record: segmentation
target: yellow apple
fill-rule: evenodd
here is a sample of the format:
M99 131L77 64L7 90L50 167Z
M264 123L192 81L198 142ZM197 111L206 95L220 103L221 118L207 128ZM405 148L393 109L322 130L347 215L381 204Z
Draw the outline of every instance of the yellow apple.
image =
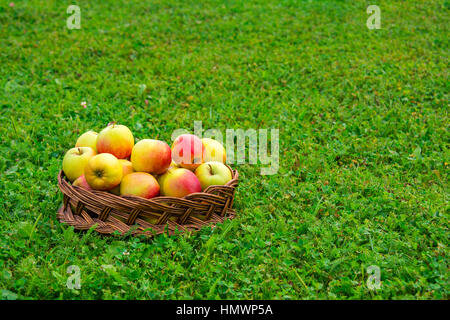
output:
M172 160L170 165L169 168L173 168L171 167L175 168L178 168L179 166Z
M119 159L120 164L121 163L123 171L123 174L122 179L128 174L134 172L131 162L125 159ZM120 195L120 183L119 185L108 191L116 195Z
M73 148L67 151L63 159L63 163L62 165L64 173L68 179L72 182L82 175L84 174L84 169L90 158L91 158L95 155L95 151L89 147L79 147L77 148Z
M97 141L98 133L93 131L88 131L84 133L77 139L75 146L76 147L91 147L97 154L97 149L96 145Z
M99 190L109 190L115 187L120 184L123 175L123 171L122 166L119 161L114 155L107 153L102 153L92 157L88 162L85 168L84 173L87 182L92 189Z
M97 142L97 153L109 153L113 155L119 159L124 159L130 156L132 149L134 145L134 138L130 130L126 126L122 125L112 124L102 130L98 135Z
M204 147L203 156L203 161L205 162L218 161L224 163L226 163L226 151L222 144L216 140L209 138L204 138L200 141L202 141Z

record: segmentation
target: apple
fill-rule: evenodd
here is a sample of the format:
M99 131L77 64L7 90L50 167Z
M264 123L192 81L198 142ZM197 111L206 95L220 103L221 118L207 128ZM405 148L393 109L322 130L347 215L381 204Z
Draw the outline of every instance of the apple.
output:
M87 182L85 178L84 174L83 174L75 180L72 184L73 186L77 186L82 188L86 190L92 190L92 189Z
M88 131L84 133L77 139L75 146L76 147L91 147L97 154L97 149L96 145L97 141L98 133L93 131Z
M172 158L176 164L182 167L194 171L203 161L203 157L204 147L202 143L201 139L194 135L190 134L183 134L176 138L172 145Z
M99 190L109 190L115 187L120 184L123 175L123 171L122 166L118 159L114 155L107 153L101 153L90 158L84 170L84 174L87 182L92 189Z
M179 168L179 166L172 160L170 165L169 168Z
M134 172L132 165L132 164L129 160L123 159L119 159L119 161L122 166L123 173L122 178L131 173ZM119 185L108 191L116 195L120 195L120 183Z
M161 174L165 172L170 165L172 160L171 154L171 150L168 144L164 142L159 140L149 139L143 139L136 143L132 149L131 158L132 165L134 170L138 172L145 172L153 174Z
M97 143L97 153L109 153L113 155L118 159L124 159L130 156L132 149L134 145L134 138L130 130L126 126L122 125L111 124L105 128L98 134Z
M154 174L154 176L158 181L159 179L159 178L162 174L166 173L169 169L174 168L182 168L179 166L172 160L170 165L169 168L166 169L163 173L159 174Z
M95 151L89 147L79 147L68 150L63 159L63 163L62 165L64 173L71 183L84 173L84 169L90 158L91 158L95 155Z
M159 195L160 191L160 187L157 181L151 174L144 172L134 172L124 176L120 185L120 195L130 195L137 196L149 199Z
M169 168L166 173L160 176L158 179L160 185L161 195L166 196L179 197L183 197L189 194L197 192L201 192L201 187L200 182L196 176L193 172L187 169L183 168Z
M203 157L203 161L205 162L218 161L224 163L226 163L226 151L222 144L216 140L209 138L204 138L200 141L202 141L204 148Z
M133 167L131 161L124 159L119 159L120 164L122 165L123 173L123 178L126 175L131 173L134 172Z
M232 173L226 165L221 162L213 161L202 164L195 170L195 174L199 180L203 191L209 186L212 185L224 185L232 179Z

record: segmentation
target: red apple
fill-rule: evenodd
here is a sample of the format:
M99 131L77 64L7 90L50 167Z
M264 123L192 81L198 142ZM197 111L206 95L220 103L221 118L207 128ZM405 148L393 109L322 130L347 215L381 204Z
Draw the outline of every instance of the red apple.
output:
M197 192L201 192L201 187L200 182L195 174L191 171L187 169L183 168L174 168L172 167L167 170L167 172L160 176L158 179L160 185L161 195L166 196L179 197L183 197L189 194Z
M194 135L190 134L183 134L176 138L172 145L172 158L175 163L180 166L184 168L191 170L195 170L203 161L203 157L204 147L201 139Z
M85 178L84 173L83 175L77 178L72 184L74 186L78 186L86 190L92 190L92 189L87 182Z

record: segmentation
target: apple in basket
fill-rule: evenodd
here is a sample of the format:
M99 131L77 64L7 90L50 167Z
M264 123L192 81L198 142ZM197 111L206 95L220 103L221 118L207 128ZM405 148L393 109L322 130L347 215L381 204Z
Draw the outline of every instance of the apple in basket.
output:
M202 189L203 190L212 185L224 185L232 179L232 173L230 169L226 165L221 162L213 161L202 164L195 170L195 174L200 182Z
M74 186L78 186L86 190L92 190L92 189L87 182L85 178L84 173L83 175L77 178L72 184Z
M75 146L76 147L91 147L97 154L97 149L96 145L97 141L98 133L93 131L88 131L84 133L77 139Z
M160 192L160 187L157 181L151 174L144 172L134 172L124 176L120 185L120 195L131 195L145 198L149 199L158 196Z
M113 155L118 159L123 159L128 158L131 154L132 149L134 145L134 138L130 130L126 126L122 125L118 125L113 123L105 128L98 134L97 143L97 153L109 153Z
M224 163L226 163L226 151L222 144L216 140L209 138L204 138L200 141L202 141L204 147L203 156L203 161L205 162L218 161Z
M133 172L134 172L131 162L125 159L119 159L119 161L122 166L122 173L123 171L122 179L123 181L123 177ZM116 195L120 195L120 183L119 185L108 191Z
M194 135L190 134L183 134L176 138L172 145L172 158L175 163L181 167L194 171L203 161L203 157L204 147L201 139Z
M132 150L131 156L131 160L133 168L136 172L145 172L153 174L161 174L165 172L171 164L172 159L171 154L171 150L168 144L164 142L159 140L149 139L143 139L135 144Z
M197 192L201 192L201 187L200 182L194 173L188 169L182 168L171 167L162 175L158 177L158 183L159 181L161 195L166 196L179 197L183 197L189 194Z
M65 174L69 181L73 182L79 177L84 174L84 169L89 160L96 154L92 148L88 147L79 147L68 150L63 159L62 167Z
M86 165L84 169L84 174L87 182L92 189L97 190L109 190L119 185L122 179L123 173L123 169L121 164L117 158L113 155L108 153L101 153L90 158Z

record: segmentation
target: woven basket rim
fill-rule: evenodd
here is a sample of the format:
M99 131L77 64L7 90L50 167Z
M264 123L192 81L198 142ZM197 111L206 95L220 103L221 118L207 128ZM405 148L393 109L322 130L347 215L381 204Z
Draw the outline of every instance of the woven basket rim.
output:
M96 231L102 234L115 234L117 230L121 235L130 233L134 235L143 234L149 237L166 232L173 234L178 230L183 232L200 230L203 226L216 224L235 217L235 213L232 207L234 200L235 190L238 184L239 172L226 165L232 171L232 179L224 185L211 185L202 192L193 193L181 198L162 196L147 199L135 196L119 196L106 191L92 190L86 190L78 186L73 186L68 180L62 170L58 173L58 186L63 195L63 204L56 214L59 222L71 225L78 230L86 230L96 226ZM156 220L149 222L148 218Z

